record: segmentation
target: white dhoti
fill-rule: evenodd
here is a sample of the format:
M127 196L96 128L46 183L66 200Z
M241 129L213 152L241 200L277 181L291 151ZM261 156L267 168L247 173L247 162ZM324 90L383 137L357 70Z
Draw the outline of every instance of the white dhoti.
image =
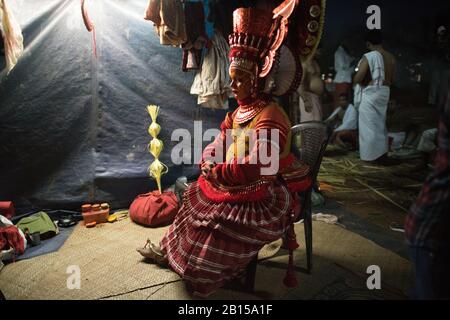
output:
M359 109L359 126L360 156L362 161L373 161L379 158L388 152L389 148L388 133L386 125L386 119L388 104L390 96L390 88L386 86L368 86L363 89Z
M372 51L364 55L369 65L373 85L364 87L357 85L355 89L355 105L359 110L359 127L360 157L362 161L373 161L388 153L389 149L389 141L386 123L387 110L390 97L390 88L383 85L385 78L385 70L383 57L378 51Z

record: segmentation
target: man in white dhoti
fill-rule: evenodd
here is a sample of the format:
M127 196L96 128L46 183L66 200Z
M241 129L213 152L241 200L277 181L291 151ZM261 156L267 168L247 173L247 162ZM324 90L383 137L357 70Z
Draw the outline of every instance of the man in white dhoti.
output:
M388 104L390 96L390 87L393 83L396 64L396 58L382 47L382 36L380 30L370 30L366 37L367 48L371 51L364 55L359 64L357 73L354 77L355 91L355 106L359 112L359 132L360 154L361 160L383 164L390 164L387 158L387 154L389 150L388 141L388 133L386 125L386 119Z

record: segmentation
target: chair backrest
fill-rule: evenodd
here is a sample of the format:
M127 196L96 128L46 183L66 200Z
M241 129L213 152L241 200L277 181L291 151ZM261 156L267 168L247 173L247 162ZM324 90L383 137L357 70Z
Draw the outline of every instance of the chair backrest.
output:
M292 135L292 151L295 156L306 164L310 166L312 178L316 181L325 150L329 142L332 132L331 128L330 128L322 122L313 121L311 122L306 122L295 126L291 129Z

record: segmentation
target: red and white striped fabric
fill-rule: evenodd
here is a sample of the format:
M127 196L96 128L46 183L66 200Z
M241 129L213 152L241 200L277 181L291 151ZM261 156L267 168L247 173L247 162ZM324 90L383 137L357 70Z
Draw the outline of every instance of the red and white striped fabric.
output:
M292 197L287 188L275 182L269 186L267 196L258 201L239 203L221 202L217 203L210 200L203 193L197 181L189 186L184 196L183 205L169 230L161 242L161 247L168 260L170 267L183 278L196 295L205 297L211 294L242 272L263 246L281 238L288 227L292 201Z

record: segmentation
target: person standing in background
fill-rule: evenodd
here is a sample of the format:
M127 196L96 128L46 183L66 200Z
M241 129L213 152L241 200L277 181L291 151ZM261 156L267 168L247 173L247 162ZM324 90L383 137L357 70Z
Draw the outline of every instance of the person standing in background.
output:
M383 165L397 164L386 156L389 150L388 135L386 123L387 110L390 97L390 88L394 81L396 66L396 60L393 55L383 48L382 41L382 35L380 30L370 30L366 37L366 44L370 52L364 55L359 64L357 73L354 77L355 89L355 96L354 103L359 113L359 138L360 154L361 160Z
M450 211L450 99L450 87L447 79L447 97L441 105L441 116L438 139L439 143L434 172L426 180L418 200L412 206L405 222L405 233L408 246L409 244L412 261L415 268L415 294L414 298L423 300L428 299L450 299Z
M446 26L440 26L437 30L436 35L436 39L433 50L433 55L430 86L428 101L430 105L435 107L441 103L445 99L447 87L447 83L450 73L450 47L449 32Z
M299 95L300 122L318 121L322 121L323 117L323 113L321 99L325 89L325 84L321 77L321 69L316 59L321 53L320 46L316 52L315 56L308 60L302 63L303 71L303 80L297 91Z
M353 64L355 59L351 54L344 42L343 42L336 51L334 55L334 66L336 73L334 80L335 86L334 100L335 104L336 109L339 98L342 94L346 94L348 98L348 96L352 87L352 74L354 70Z

